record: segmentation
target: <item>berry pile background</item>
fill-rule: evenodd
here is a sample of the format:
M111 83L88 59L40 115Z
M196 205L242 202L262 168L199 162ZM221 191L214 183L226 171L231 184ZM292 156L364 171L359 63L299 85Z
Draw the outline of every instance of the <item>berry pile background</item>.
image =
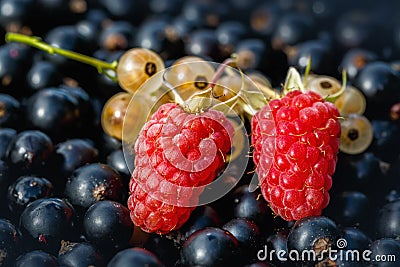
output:
M400 35L399 0L372 1L314 0L134 0L0 0L0 266L178 266L400 266ZM372 129L360 127L357 119L347 121L360 131L357 136L348 134L344 143L348 150L339 154L327 208L318 216L287 222L275 216L259 190L249 193L248 188L255 167L250 160L243 178L232 175L233 180L241 179L233 190L217 201L196 208L182 227L167 234L149 234L134 226L130 218L128 206L130 172L125 162L121 141L104 132L101 123L102 110L109 97L124 91L119 85L92 67L15 43L4 43L5 32L17 32L41 37L50 44L110 62L117 60L131 47L144 47L160 55L167 67L182 56L191 55L219 63L235 52L245 74L258 72L267 77L273 87L280 89L290 65L304 73L311 56L311 73L330 76L341 80L342 69L347 70L347 83L359 90L366 99L365 116L371 123ZM377 255L395 255L395 262L346 261L323 258L317 261L283 261L274 256L261 261L256 255L265 248L285 251L310 249L317 252L324 246L335 248L341 238L346 240L345 250L371 250L371 258ZM364 136L372 136L372 143L360 153L351 153L352 143L363 147Z

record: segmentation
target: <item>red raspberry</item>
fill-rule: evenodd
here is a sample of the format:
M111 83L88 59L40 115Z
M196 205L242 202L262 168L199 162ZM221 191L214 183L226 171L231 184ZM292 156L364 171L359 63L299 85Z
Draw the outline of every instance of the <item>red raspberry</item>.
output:
M317 93L310 91L304 93L297 90L289 92L284 98L273 100L265 107L255 114L252 120L252 144L254 148L253 158L256 165L256 170L259 177L259 182L263 196L269 203L274 212L286 220L297 220L307 216L320 215L322 211L329 203L329 190L332 185L331 177L335 170L339 145L340 125L338 121L339 113L337 109L332 103L326 102Z
M128 200L128 204L132 221L146 232L154 232L163 234L179 228L186 222L198 202L199 195L204 191L204 186L213 181L225 165L225 156L231 149L231 145L234 129L223 113L214 110L210 110L197 115L186 113L178 104L171 103L162 105L143 127L135 144L135 166L130 183L130 196Z

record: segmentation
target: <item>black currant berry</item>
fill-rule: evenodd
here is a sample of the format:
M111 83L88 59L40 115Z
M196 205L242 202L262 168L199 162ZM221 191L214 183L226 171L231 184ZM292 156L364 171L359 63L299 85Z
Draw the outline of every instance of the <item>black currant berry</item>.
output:
M235 237L227 231L225 231L219 228L208 227L195 232L187 239L182 248L181 251L180 263L184 266L201 266L205 267L230 266L234 266L237 262L236 254L239 244Z
M17 135L17 131L15 129L7 128L4 128L0 129L0 160L6 160L7 156L7 149L10 143L15 137Z
M34 127L52 135L54 137L60 138L60 137L72 134L72 131L76 131L76 124L78 123L80 114L79 111L77 99L57 88L47 88L39 91L30 97L28 100L26 108L26 115L29 123Z
M59 266L55 257L52 255L43 251L38 250L34 250L26 253L18 257L15 263L16 264L12 266L19 267L57 267Z
M298 258L296 261L314 266L315 263L323 260L328 257L327 250L335 248L337 240L341 237L341 233L337 225L329 218L321 216L313 216L309 217L306 217L296 222L289 232L287 244L288 251L295 250L301 255L305 251L312 252L308 254L307 258Z
M47 61L36 61L32 66L28 72L26 78L27 84L32 91L36 91L45 88L58 85L62 83L62 76L57 67L54 63Z
M369 249L373 252L369 256L370 261L373 262L371 266L382 267L398 267L398 260L400 257L400 241L395 239L387 238L383 238L374 241L371 245ZM376 259L380 259L377 262Z
M2 266L11 266L15 259L19 254L22 250L21 236L17 228L9 221L4 219L0 219L0 253L1 257L0 264Z
M211 207L207 205L205 206L201 206L196 208L189 218L187 222L177 231L177 236L178 236L176 241L179 243L183 242L192 234L197 231L206 227L217 227L221 225L219 214Z
M8 127L14 128L20 126L21 123L20 118L21 113L20 104L18 100L17 100L13 97L7 94L0 94L0 126L1 128Z
M46 134L40 131L32 130L28 130L19 133L12 141L9 145L7 150L8 160L16 168L20 171L27 171L32 173L44 171L46 164L48 164L53 154L54 149L52 141Z
M58 144L57 144L55 148L57 156L60 156L60 172L65 175L70 175L73 171L82 166L86 164L95 162L98 158L98 151L93 145L90 141L83 139L70 139L66 141Z
M262 227L272 220L272 213L268 206L267 202L261 196L259 191L249 192L249 185L243 185L236 189L233 195L233 199L234 217L245 218L255 222L258 226Z
M93 163L81 167L74 171L68 180L65 186L65 195L73 205L86 209L96 202L103 200L112 200L121 202L124 196L123 185L119 174L113 169L107 165L98 163Z
M143 266L152 267L162 267L164 266L157 257L156 255L145 249L141 248L131 248L120 251L116 254L110 261L107 266L110 267L139 267Z
M27 176L22 176L16 180L13 184L9 186L8 191L8 206L11 212L17 213L21 213L25 208L28 204L38 199L43 198L51 197L53 190L53 186L51 182L44 178L39 177Z
M179 258L179 251L178 247L174 242L174 241L163 236L161 236L157 234L153 234L148 237L148 238L143 247L148 250L155 254L166 266L174 266L174 265Z
M64 242L62 247L58 255L57 261L61 266L80 267L94 266L98 267L102 267L106 266L105 261L102 256L93 245L87 242L77 243Z
M239 257L241 262L244 263L255 261L257 258L257 254L258 250L262 248L262 240L260 230L258 226L253 222L244 218L235 218L223 225L221 228L231 233L237 240L239 244Z
M337 198L332 199L332 204L328 207L327 212L328 215L335 219L336 222L343 226L357 226L364 223L367 219L370 213L370 205L368 197L364 193L356 191L345 191L336 197Z
M73 237L74 215L74 210L68 202L58 198L50 198L46 199L38 199L29 204L22 213L20 219L20 226L24 239L24 243L28 249L40 249L52 253L56 253L60 249L62 240L69 240Z
M377 222L377 234L378 238L398 238L400 235L400 200L396 200L385 205L380 209Z
M99 248L108 253L111 253L124 248L128 245L129 240L130 240L134 230L129 211L125 206L117 202L107 200L103 200L95 203L88 209L84 217L83 224L85 235L90 242L94 244Z

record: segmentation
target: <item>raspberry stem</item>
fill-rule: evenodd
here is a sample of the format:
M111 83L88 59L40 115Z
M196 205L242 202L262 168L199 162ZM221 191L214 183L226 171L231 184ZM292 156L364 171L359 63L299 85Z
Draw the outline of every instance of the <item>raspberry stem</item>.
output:
M111 63L99 60L79 53L56 47L46 43L40 38L38 37L15 33L6 33L5 38L6 42L16 42L25 44L43 51L47 53L52 55L56 54L85 64L90 65L96 68L100 74L104 74L115 82L117 82L117 78L116 75L110 75L109 71L116 73L118 62L116 61L111 62Z

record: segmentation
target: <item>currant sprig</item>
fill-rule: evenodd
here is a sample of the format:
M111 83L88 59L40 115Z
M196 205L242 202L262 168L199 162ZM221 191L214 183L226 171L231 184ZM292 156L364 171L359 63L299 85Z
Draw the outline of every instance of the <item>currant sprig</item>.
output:
M28 36L23 34L13 33L6 33L5 38L6 42L16 42L25 44L34 47L47 53L53 55L57 54L70 59L92 66L96 68L99 73L105 75L117 83L116 70L117 72L118 61L107 62L100 60L72 51L53 46L43 41L42 38L35 36ZM116 75L111 75L110 71L114 73Z

